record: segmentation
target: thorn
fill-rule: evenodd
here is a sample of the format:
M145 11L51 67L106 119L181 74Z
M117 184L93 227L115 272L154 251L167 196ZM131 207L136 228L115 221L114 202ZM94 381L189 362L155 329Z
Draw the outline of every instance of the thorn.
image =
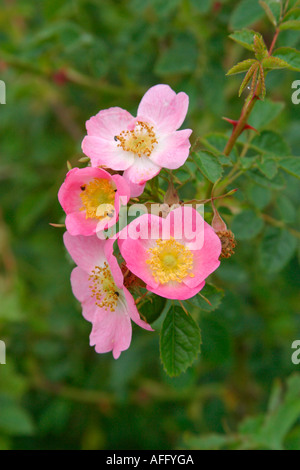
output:
M259 131L253 127L248 124L245 125L243 130L249 129L255 131L253 132L259 133Z
M48 224L56 228L60 228L65 227L65 224L58 224L54 223L50 223Z

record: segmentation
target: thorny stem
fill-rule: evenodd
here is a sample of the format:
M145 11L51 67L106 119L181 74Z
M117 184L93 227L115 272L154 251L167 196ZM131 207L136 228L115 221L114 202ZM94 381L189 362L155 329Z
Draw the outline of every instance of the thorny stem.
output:
M240 117L236 125L233 130L231 135L225 147L224 153L228 157L238 138L243 131L250 115L254 107L256 102L260 99L259 96L261 89L261 85L260 81L257 85L255 90L252 96L248 96L242 109ZM269 56L270 56L273 50L279 34L279 28L277 28L271 44L270 48L268 52Z

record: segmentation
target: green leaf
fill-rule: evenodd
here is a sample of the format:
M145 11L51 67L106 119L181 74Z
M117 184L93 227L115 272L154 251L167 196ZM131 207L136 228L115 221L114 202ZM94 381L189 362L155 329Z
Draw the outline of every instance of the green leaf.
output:
M211 151L218 156L220 162L223 165L232 166L232 161L236 163L237 157L236 147L232 150L229 156L230 160L223 153L226 145L228 141L228 137L224 134L220 133L210 133L201 138L201 143L207 148Z
M186 445L187 445L188 449L195 450L218 450L222 449L226 446L231 445L235 443L238 443L240 439L236 436L228 436L224 434L207 434L204 436L186 436L184 440Z
M262 161L257 161L257 165L260 171L269 179L273 179L277 172L278 171L277 162L272 158L265 157Z
M211 284L206 284L202 290L198 294L191 298L185 301L188 307L190 303L199 308L206 311L212 311L216 309L220 305L221 301L224 296L224 291L221 289ZM204 296L210 303L210 304L202 297Z
M269 188L267 188L254 184L249 187L247 192L249 199L255 206L256 207L261 210L265 208L270 202L271 201L272 193Z
M247 29L243 29L239 31L236 31L230 35L229 36L230 38L247 49L253 51L254 51L254 36L260 34L253 30Z
M248 59L241 62L240 62L231 68L227 73L227 75L231 75L241 73L249 70L249 69L252 65L256 63L255 59Z
M252 78L251 94L252 92L253 94L253 86L254 86L256 81L257 73L259 66L258 62L255 62L250 68L245 76L239 89L239 98L251 79Z
M192 154L194 160L203 175L210 181L214 183L222 176L223 171L222 166L219 161L217 157L211 153L207 151L199 151Z
M260 5L262 6L272 24L275 26L279 23L281 15L281 3L276 0L259 0Z
M274 102L268 99L263 100L265 101L258 101L253 109L253 110L248 121L250 125L257 129L262 129L260 128L267 126L274 119L278 116L284 107L284 103L280 102Z
M277 49L273 52L273 56L277 57L283 60L288 63L288 68L291 70L300 71L300 52L295 49L287 47L282 47Z
M270 56L263 59L262 64L263 68L266 70L278 69L285 68L289 67L289 64L285 61L277 57Z
M238 240L249 240L255 237L260 233L263 228L264 224L263 220L257 216L255 212L249 209L250 210L246 210L235 216L232 222L232 230Z
M293 255L297 244L296 239L286 230L275 227L269 227L266 231L260 246L260 264L266 273L272 273L280 271L288 262Z
M282 156L290 154L290 150L288 145L281 135L273 131L268 130L264 130L251 141L251 147L258 151L263 153L267 153L275 155Z
M280 31L287 30L300 30L300 8L294 8L287 13L283 19L283 21L279 27Z
M268 56L268 51L264 41L261 35L255 34L254 39L254 49L256 58L257 58L260 62L263 58Z
M281 174L278 174L271 180L261 175L262 174L252 170L247 172L247 176L249 177L255 182L262 187L276 190L280 190L284 188L286 184L285 180L282 176Z
M144 317L149 324L153 323L161 314L166 304L166 299L162 297L155 295L148 295L145 298L138 306L139 313Z
M289 158L284 158L279 161L279 164L281 168L290 174L300 179L300 157L287 157Z
M296 211L294 206L290 200L289 198L282 194L281 193L277 200L277 206L279 211L280 219L281 219L287 223L291 223L295 222L296 216Z
M167 314L162 326L160 337L160 348L161 360L168 375L172 376L176 376L185 371L193 363L200 351L200 347L201 341L199 328L191 316L186 314L182 309L173 305Z
M254 23L263 17L264 13L261 8L258 2L253 0L242 0L236 7L233 11L230 19L230 23L233 30L245 27Z

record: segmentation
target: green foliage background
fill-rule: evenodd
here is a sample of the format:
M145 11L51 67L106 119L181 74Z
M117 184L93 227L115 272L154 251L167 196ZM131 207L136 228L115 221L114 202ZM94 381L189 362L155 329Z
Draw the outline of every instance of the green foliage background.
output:
M212 281L226 292L220 304L218 293L214 293L214 311L205 304L195 307L195 316L201 328L202 352L196 363L178 378L167 378L159 359L159 336L135 328L131 347L115 362L110 354L98 356L88 344L90 325L81 317L80 306L72 296L69 281L71 265L63 247L62 230L50 227L48 222L63 222L63 214L57 199L57 192L65 176L67 159L75 166L82 155L80 145L85 132L85 121L101 109L117 105L135 113L140 99L149 86L167 82L172 88L190 94L190 106L185 126L193 129L193 140L215 130L223 134L217 138L222 143L230 126L221 117L238 118L244 99L237 96L241 77L226 77L226 72L238 61L249 57L248 52L227 37L235 28L252 27L262 33L268 46L272 38L272 28L258 2L252 0L215 2L208 0L77 0L3 1L0 19L0 77L7 85L7 104L0 107L1 158L0 267L0 337L7 345L7 365L0 365L0 449L155 449L194 448L300 448L300 366L291 363L292 341L300 339L298 246L299 238L291 236L289 228L299 229L299 181L292 175L260 159L251 177L242 175L233 185L239 189L232 207L225 207L220 210L236 234L238 245L235 256L223 262ZM299 108L291 102L291 83L300 76L297 72L282 70L267 76L267 97L278 104L259 105L249 122L260 130L280 131L284 137L271 143L268 132L255 137L253 152L262 148L267 152L276 144L275 155L283 156L300 155ZM180 190L183 198L203 197L204 177L200 173ZM299 31L283 31L277 45L300 46ZM280 222L279 227L270 226L260 216L262 211ZM179 181L185 177L183 172L177 174Z

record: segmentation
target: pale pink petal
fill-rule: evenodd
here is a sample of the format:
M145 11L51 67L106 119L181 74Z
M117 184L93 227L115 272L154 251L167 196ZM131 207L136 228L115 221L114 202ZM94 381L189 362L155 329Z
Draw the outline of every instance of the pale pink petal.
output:
M89 298L90 297L89 280L89 274L85 271L83 270L79 267L75 267L72 271L70 281L71 279L71 283L72 291L74 295L77 299L78 301L83 302Z
M127 127L134 117L130 113L123 109L118 107L113 107L108 109L102 110L96 115L92 117L86 122L86 126L88 135L92 136L96 136L106 140L113 140L115 136L119 135L122 130L127 129Z
M192 131L188 129L174 132L162 138L159 142L156 149L154 149L149 159L154 163L162 167L170 169L176 169L183 165L188 157L189 153L190 145L189 138L192 132Z
M90 322L93 323L97 314L97 312L99 308L96 304L95 301L95 299L90 296L88 299L83 302L82 303L82 314L85 319Z
M138 197L143 193L146 183L140 184L136 184L126 178L126 176L125 174L124 177L125 178L127 179L130 189L131 198L132 197Z
M96 353L105 353L113 350L113 356L116 360L120 356L121 352L125 350L130 346L132 333L131 320L124 306L121 305L115 312L109 312L102 309L99 309L96 314L95 319L90 337L90 345L95 347Z
M131 166L134 161L134 157L131 152L127 152L120 148L117 143L114 139L110 140L106 140L102 138L88 135L83 140L82 145L82 149L85 154L91 159L91 163L93 167L103 166L102 165L117 171L121 170L125 170Z
M134 299L127 289L124 287L123 289L127 303L128 309L129 314L132 320L139 326L149 331L154 331L149 324L142 320L140 317L137 307L136 307Z
M150 118L156 125L159 131L159 132L166 133L172 132L178 129L182 124L186 116L189 100L188 96L182 92L176 95L176 93L167 85L155 85L146 92L141 101L139 106L137 115Z
M122 288L123 286L123 282L124 280L123 275L116 258L113 253L113 247L115 240L113 239L108 239L105 243L104 248L105 256L109 265L112 275L116 284L118 288Z
M161 168L150 160L148 157L143 156L139 157L135 157L133 162L131 166L127 169L126 169L124 173L124 177L130 181L135 184L142 184L156 176L160 172Z
M90 273L95 266L102 265L105 259L104 249L105 241L99 239L96 235L87 237L85 236L73 236L66 232L64 234L64 243L70 255L76 264L84 270Z

